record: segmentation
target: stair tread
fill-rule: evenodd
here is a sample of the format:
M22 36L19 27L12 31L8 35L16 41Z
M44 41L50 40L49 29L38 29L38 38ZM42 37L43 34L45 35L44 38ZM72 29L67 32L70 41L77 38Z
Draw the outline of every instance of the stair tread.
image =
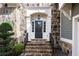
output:
M53 51L50 49L46 50L42 49L27 49L24 51L47 51L45 52L49 51Z
M51 47L49 46L43 46L45 47L41 46L43 47L37 46L26 46L26 49L30 48L34 49L35 48L39 49L37 48L46 49L51 49Z
M40 43L42 44L38 43L29 43L25 46L29 46L27 45L31 46L29 45L34 46L32 45L37 46L43 46L41 45L46 46L44 45L49 46L50 46L50 44L46 44Z
M47 41L43 39L39 39L35 40L37 39L32 39L32 41L29 41L26 46L25 49L25 55L30 56L51 56L52 54L52 48L49 41Z
M29 42L26 44L50 44L50 42Z
M49 53L41 53L43 54L39 53L27 53L24 55L29 56L51 56L53 54Z

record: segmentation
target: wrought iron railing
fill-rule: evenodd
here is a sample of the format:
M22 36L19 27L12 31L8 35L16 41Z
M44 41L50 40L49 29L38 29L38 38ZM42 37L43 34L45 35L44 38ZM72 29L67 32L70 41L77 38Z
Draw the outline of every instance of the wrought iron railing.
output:
M28 33L26 33L25 35L24 42L25 47L28 41Z

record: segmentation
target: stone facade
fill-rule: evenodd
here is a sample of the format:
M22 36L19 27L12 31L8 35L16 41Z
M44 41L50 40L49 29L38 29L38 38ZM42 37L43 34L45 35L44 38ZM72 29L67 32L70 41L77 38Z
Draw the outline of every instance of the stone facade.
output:
M27 20L26 22L27 18L26 12L27 13L26 11L27 7L26 7L22 4L17 4L16 7L10 7L11 13L12 14L8 15L8 18L9 18L12 23L13 21L12 25L13 23L13 28L15 33L15 37L18 42L24 42L24 38L26 37L27 31L26 29L27 27L26 23L27 25ZM61 43L60 40L60 12L58 8L59 7L57 3L55 4L51 4L50 8L51 7L52 8L50 17L52 15L51 23L50 27L51 26L50 40L50 41L52 45L51 45L53 48L60 48L60 46L64 45L59 43ZM8 19L5 17L4 16L5 14L6 16L5 12L3 16L3 14L3 11L0 16L0 19L1 17L3 22L4 19L2 18ZM8 11L8 8L6 8L3 6L4 7L0 10L4 10L7 9ZM38 7L37 5L36 7ZM32 7L33 7L33 6L32 5ZM43 6L42 5L42 7L43 7ZM45 7L45 6L44 5L44 7ZM47 7L48 7L48 6L47 5ZM40 10L39 9L39 11L40 11ZM65 43L65 45L66 45L66 44ZM54 49L54 50L55 50L56 49ZM56 52L55 51L55 53L56 53Z
M18 39L19 39L19 42L21 40L22 42L24 38L23 37L26 26L26 25L25 21L26 23L25 13L26 13L22 5L18 4L14 4L15 6L14 7L10 6L11 7L5 6L7 4L1 4L3 5L0 9L0 24L3 22L8 22L12 25L13 29L13 30L15 33L14 37L18 42ZM18 34L17 33L18 29L21 29L19 30L20 32L20 36L18 37L20 38L17 38L17 36ZM18 21L19 21L20 19L21 23L20 25ZM19 24L20 26L20 27L16 25ZM19 18L17 17L20 16ZM9 4L8 3L8 5L9 5ZM11 4L10 3L10 5L11 5ZM19 14L19 15L18 16L18 14Z
M21 13L20 18L20 23L21 21L20 26L20 33L21 31L20 40L22 42L24 42L24 38L26 34L27 30L26 29L26 23L27 25L26 19L27 21L26 16L26 12L24 7L22 6L20 6L20 11Z
M26 24L27 22L26 22L26 10L25 10L25 7L22 4L16 4L16 6L15 7L5 7L5 5L0 9L1 11L0 13L1 15L0 15L0 20L2 20L2 22L3 22L7 20L7 21L11 21L13 25L13 28L15 33L15 37L16 37L17 33L16 33L17 32L17 29L16 29L18 26L16 26L18 24L17 17L18 16L17 12L18 13L19 10L19 20L20 20L20 28L19 28L20 30L19 31L20 31L20 37L19 37L19 40L23 40L24 39L24 35L26 34L24 32L27 32L27 30L26 30ZM51 12L53 13L51 15L52 15L52 20L51 20L51 24L53 24L51 25L51 36L54 41L54 45L58 44L58 42L60 37L60 20L59 20L59 10L58 10L58 4L54 4L51 7L53 7ZM9 15L4 12L6 10L9 12ZM53 43L53 41L51 41ZM5 20L5 19L7 19ZM9 20L8 19L9 19ZM56 47L56 46L55 46Z
M14 33L15 32L16 24L15 26L16 18L16 7L11 8L13 7L6 7L4 3L1 9L0 7L0 24L4 22L8 22L12 25L13 29ZM14 34L14 36L15 36L15 35Z
M51 42L56 49L59 45L60 35L60 14L58 8L58 4L53 4L53 7L51 13L52 11L52 17L51 24L52 22L51 29Z
M60 42L61 44L62 50L66 56L71 56L72 54L72 44L62 41Z

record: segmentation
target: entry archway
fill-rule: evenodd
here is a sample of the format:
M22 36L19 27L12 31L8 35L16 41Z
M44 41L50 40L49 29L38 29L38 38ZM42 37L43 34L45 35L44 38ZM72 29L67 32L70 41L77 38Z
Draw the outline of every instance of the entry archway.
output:
M46 13L45 13L37 12L39 13L35 13L31 14L31 20L35 20L37 18L42 18L46 20L47 20L48 16Z
M32 32L33 32L35 36L33 37L38 38L44 38L44 34L46 31L46 26L47 14L43 13L35 13L31 15L32 27Z

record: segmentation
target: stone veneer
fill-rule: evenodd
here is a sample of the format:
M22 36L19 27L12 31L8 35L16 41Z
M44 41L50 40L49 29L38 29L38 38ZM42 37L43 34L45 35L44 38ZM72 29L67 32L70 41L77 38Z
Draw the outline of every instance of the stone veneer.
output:
M52 4L51 7L53 7L51 11L52 15L51 13L52 17L51 22L52 25L51 28L51 32L50 36L51 36L50 40L52 44L52 47L56 48L60 46L61 46L66 55L67 55L71 54L67 52L69 52L68 49L69 51L71 47L72 48L71 44L61 41L60 40L60 13L58 9L58 4L56 3L57 4ZM24 41L24 37L26 29L26 22L27 24L26 19L26 11L25 11L23 6L21 4L19 8L19 6L13 7L15 8L10 8L12 12L11 13L9 17L7 18L11 20L10 21L13 23L13 27L15 34L17 30L16 29L16 23L15 25L16 21L16 16L17 18L16 14L16 12L18 9L21 13L20 16L21 14L20 19L21 23L20 26L20 30L21 34L19 39L21 40L19 41ZM1 11L0 14L0 23L5 22L3 21L6 21L2 19L6 19L5 15L4 17L5 12L4 14L5 7L2 7L0 10ZM15 36L16 38L16 33ZM7 9L7 8L6 7L6 9ZM2 21L2 22L1 22L1 21Z
M50 39L52 44L54 48L57 48L59 46L60 34L60 17L59 19L60 16L58 8L58 4L57 3L55 4L50 5L53 6L52 11L51 9L52 16L51 25L52 23L51 28L51 39Z
M16 18L16 7L11 8L13 7L5 7L4 4L2 8L0 8L0 24L4 22L8 22L11 23L11 24L13 28L14 33L16 30L15 31L16 25L15 26ZM9 12L8 16L5 12L5 10L8 10L6 12ZM15 34L14 37L16 36Z
M21 21L20 26L20 33L21 31L20 41L23 42L24 41L24 37L26 34L26 22L27 24L26 19L26 12L24 7L22 5L20 8L21 15L20 18L20 23Z
M21 4L16 4L16 6L15 7L6 7L3 5L3 7L2 8L0 8L0 25L2 22L10 22L13 27L13 30L15 32L14 38L16 38L17 35L16 31L17 32L17 29L16 28L17 28L17 24L19 23L17 22L16 18L17 19L16 13L17 13L17 10L19 10L20 13L19 17L20 16L20 19L19 19L21 23L20 23L20 33L21 34L20 37L18 39L16 39L18 41L18 39L19 39L19 41L23 41L24 38L24 32L26 27L26 17L25 17L25 14L26 12L25 12L24 7ZM8 12L8 14L5 13ZM6 10L7 10L7 11ZM6 12L5 11L6 11Z
M60 43L61 43L62 50L66 56L71 56L72 54L72 44L65 42L61 41Z
M54 8L52 10L52 19L51 24L52 22L51 30L52 28L51 35L51 40L52 46L55 48L59 48L57 47L62 48L62 52L63 51L65 55L72 55L72 45L66 42L61 41L60 38L60 11L58 9L58 4L56 4L58 3L54 4Z

